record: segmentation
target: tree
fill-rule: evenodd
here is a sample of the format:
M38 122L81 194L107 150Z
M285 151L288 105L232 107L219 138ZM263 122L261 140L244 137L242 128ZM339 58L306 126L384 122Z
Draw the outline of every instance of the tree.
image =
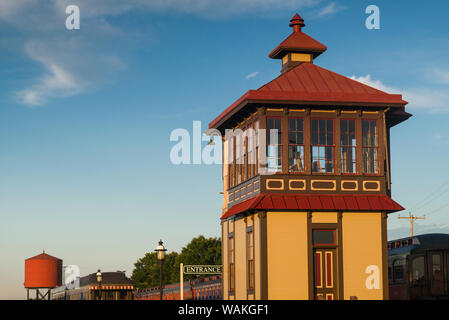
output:
M176 266L172 275L172 282L179 282L180 277L180 273L179 266L181 262L185 265L218 265L222 264L221 255L221 242L220 238L206 238L201 235L191 240L191 241L187 246L183 247L181 253L177 257L175 261ZM196 276L186 275L185 278L186 280L196 278Z
M144 257L140 259L134 264L135 268L132 273L131 278L137 288L146 288L150 287L159 286L160 282L160 263L157 259L157 255L155 251L150 253L146 253ZM176 258L179 254L175 252L170 252L172 253L166 254L162 269L163 279L163 284L167 284L171 282L174 267Z
M180 272L179 267L181 262L185 265L212 265L221 264L221 240L218 238L206 238L201 235L191 240L191 242L181 249L181 253L172 252L166 255L163 265L163 284L166 284L179 282L180 276ZM134 283L136 288L145 288L159 286L159 277L160 271L159 262L155 251L150 253L146 253L144 257L139 259L134 265L135 266L131 278ZM194 276L190 276L186 275L185 280L197 278Z

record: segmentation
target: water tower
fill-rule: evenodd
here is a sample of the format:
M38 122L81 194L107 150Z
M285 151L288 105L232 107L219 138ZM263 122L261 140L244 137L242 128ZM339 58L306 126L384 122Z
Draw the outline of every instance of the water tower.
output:
M50 291L51 289L62 285L62 268L63 262L62 260L47 254L43 250L43 253L27 259L25 261L25 279L24 286L27 290L27 299L30 299L29 293L30 289L36 291L36 300L43 300L47 299L50 300Z

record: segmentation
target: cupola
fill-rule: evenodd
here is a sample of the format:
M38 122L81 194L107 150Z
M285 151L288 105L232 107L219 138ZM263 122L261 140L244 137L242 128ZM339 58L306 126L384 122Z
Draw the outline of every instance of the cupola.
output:
M289 26L293 28L292 34L288 37L269 54L269 57L273 59L282 59L282 67L281 74L304 62L308 62L313 63L313 60L326 50L328 48L303 32L301 28L305 27L304 20L297 14L290 20L290 24Z

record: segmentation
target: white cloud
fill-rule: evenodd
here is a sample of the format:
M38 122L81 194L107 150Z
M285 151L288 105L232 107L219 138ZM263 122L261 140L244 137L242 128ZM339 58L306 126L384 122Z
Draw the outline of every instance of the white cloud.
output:
M334 14L344 9L344 7L342 6L337 5L337 3L333 1L332 3L331 1L328 5L321 9L317 15L317 17L321 17Z
M31 106L44 105L54 98L69 97L103 85L113 73L122 67L120 59L107 53L108 44L116 42L118 36L120 41L133 41L141 46L143 41L148 41L148 32L145 32L145 40L136 42L136 32L131 35L110 25L107 21L108 16L117 16L131 12L155 12L192 14L207 18L226 18L241 14L280 13L289 10L293 13L298 9L317 6L322 0L146 0L32 0L0 0L0 23L20 31L22 35L19 40L27 57L36 62L42 67L43 73L34 79L31 84L15 92L15 97L18 102ZM80 32L84 38L77 37L76 33L65 30L66 9L67 5L76 5L80 7L81 29L89 28L89 32Z
M449 113L449 92L446 88L427 87L404 89L400 89L386 85L379 80L373 80L369 74L369 75L357 77L353 75L350 78L375 88L389 93L398 94L402 94L404 99L409 103L407 107L412 109L425 110L431 113Z
M245 78L246 80L256 77L259 73L260 72L255 72L248 74Z
M368 74L364 76L357 77L354 75L350 77L352 79L372 87L382 91L384 91L388 93L400 93L401 90L391 87L387 86L384 84L379 80L374 80L372 79L370 74Z
M79 5L82 16L84 11L89 16L117 15L122 13L136 10L140 11L144 10L154 12L177 12L195 14L205 17L226 17L234 14L251 13L271 12L275 11L294 10L304 7L313 7L322 1L320 0L285 0L281 1L277 0L129 0L125 1L121 0L53 0L55 6L60 10L71 4Z
M46 104L49 99L73 96L94 87L96 85L103 84L111 73L123 67L117 57L94 54L89 50L89 43L81 38L75 38L70 41L30 41L25 44L25 52L29 58L39 63L42 67L44 71L43 75L36 79L30 87L15 92L16 100L20 103L30 106L40 106Z
M441 145L449 146L449 136L445 134L441 134L437 133L436 135L435 133L435 140L436 144Z
M428 73L431 80L436 83L445 85L449 85L449 70L433 69L428 72Z

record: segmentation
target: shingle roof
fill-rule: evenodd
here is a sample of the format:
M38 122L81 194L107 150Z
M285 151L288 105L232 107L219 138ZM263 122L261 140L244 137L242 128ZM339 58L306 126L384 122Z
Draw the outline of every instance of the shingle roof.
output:
M390 94L361 83L357 81L331 71L308 62L304 62L278 77L256 90L250 90L209 124L210 128L217 127L222 121L233 114L243 106L245 102L255 102L296 103L302 103L310 105L336 104L341 105L376 106L405 106L408 102L403 100L401 94Z
M260 194L235 205L230 208L222 215L221 219L225 219L240 213L251 210L321 210L370 211L385 211L390 213L405 209L386 195L322 195L292 194Z

